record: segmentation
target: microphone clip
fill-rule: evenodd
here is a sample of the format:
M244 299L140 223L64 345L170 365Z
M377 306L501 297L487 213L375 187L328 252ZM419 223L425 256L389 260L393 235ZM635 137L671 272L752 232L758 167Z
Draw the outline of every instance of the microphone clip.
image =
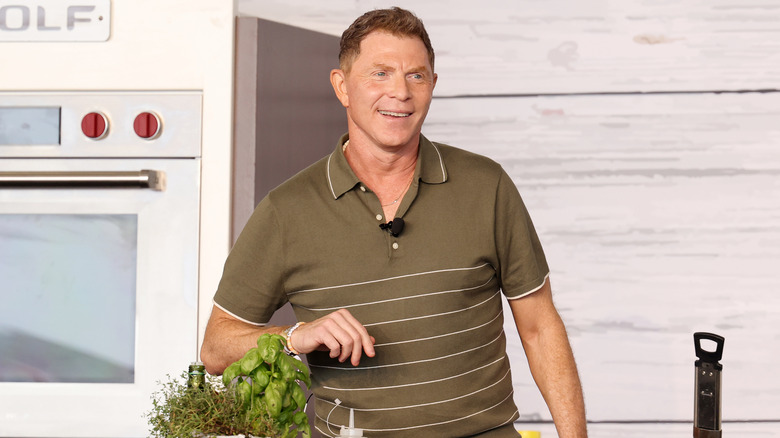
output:
M398 237L404 229L404 221L401 217L397 217L392 220L388 222L379 225L380 229L388 231L393 237Z

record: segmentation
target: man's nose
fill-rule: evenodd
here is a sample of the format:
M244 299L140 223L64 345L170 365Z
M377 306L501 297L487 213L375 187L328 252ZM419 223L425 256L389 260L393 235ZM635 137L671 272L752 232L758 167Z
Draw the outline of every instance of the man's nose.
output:
M390 93L391 93L390 97L393 97L401 100L405 100L411 98L411 92L406 76L402 75L398 75L392 82Z

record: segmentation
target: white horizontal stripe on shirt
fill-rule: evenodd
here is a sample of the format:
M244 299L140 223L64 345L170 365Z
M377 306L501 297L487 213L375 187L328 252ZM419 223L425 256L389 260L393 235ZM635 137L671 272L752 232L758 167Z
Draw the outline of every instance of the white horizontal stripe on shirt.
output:
M355 408L354 411L367 412L386 411L401 410L447 403L469 397L489 389L506 379L510 374L510 370L508 370L501 378L489 385L472 392L448 399L431 402L412 405L408 405L385 408L365 408L363 409ZM333 402L316 397L318 400L331 405L336 405Z
M421 363L432 362L446 359L475 351L486 347L499 340L503 334L503 329L500 334L495 338L487 343L480 346L455 353L443 356L420 360L383 365L354 367L339 367L311 364L309 364L310 368L318 368L331 369L345 371L360 371L362 370L395 367L418 364Z
M458 268L454 268L430 271L403 275L361 282L330 286L294 291L288 293L288 295L292 295L301 293L322 291L363 285L383 282L406 278L429 275L447 272L456 272L461 271L476 270L490 265L489 263L485 263L476 267Z
M466 329L439 335L420 338L411 339L403 341L391 342L386 343L374 344L374 348L408 343L425 341L440 338L456 335L462 334L471 331L484 327L492 323L502 315L502 310L500 309L496 316L489 321L484 323L477 326Z
M340 388L328 386L323 386L323 389L338 391L352 392L353 391L373 391L395 389L406 387L418 386L422 385L439 383L444 381L456 379L492 366L505 360L507 356L502 356L502 357L492 362L470 370L460 374L439 379L418 382L400 385L393 385L381 387L371 387L349 388Z
M364 431L379 432L387 432L416 429L452 423L470 418L488 411L498 406L503 403L508 399L513 396L513 391L501 401L492 406L464 417L453 419L451 420L414 426L399 428L373 429L363 429ZM512 420L510 419L519 412L516 409L507 422ZM332 424L336 426L341 426L341 425L326 422L329 426ZM322 419L319 415L316 417L325 422L325 419ZM497 427L507 423L506 422L503 423L496 426ZM322 429L317 428L321 433Z
M338 310L343 308L345 309L366 306L377 304L382 304L392 302L401 301L445 294L464 292L478 289L483 287L490 283L495 278L495 274L486 282L477 286L467 288L455 289L443 291L433 292L390 299L367 302L343 306L339 306L324 308L311 308L303 306L296 306L300 308L316 312L326 312Z
M364 327L369 327L410 321L436 317L464 312L477 308L487 303L496 298L500 293L500 289L490 297L483 301L472 306L465 308L452 311L432 314L415 317L405 318L396 320L373 323L364 324Z

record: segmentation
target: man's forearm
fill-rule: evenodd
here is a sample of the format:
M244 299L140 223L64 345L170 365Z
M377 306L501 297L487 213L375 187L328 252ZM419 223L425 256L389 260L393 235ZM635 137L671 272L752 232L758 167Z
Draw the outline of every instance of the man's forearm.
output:
M216 375L222 374L226 367L243 357L248 350L257 346L257 340L261 335L266 333L281 334L286 327L282 326L255 326L230 318L226 317L226 313L215 307L209 320L205 333L200 355L208 373Z
M560 438L587 438L587 429L583 393L574 358L563 323L559 320L558 322L542 329L535 336L522 340L527 355L531 372L550 410Z

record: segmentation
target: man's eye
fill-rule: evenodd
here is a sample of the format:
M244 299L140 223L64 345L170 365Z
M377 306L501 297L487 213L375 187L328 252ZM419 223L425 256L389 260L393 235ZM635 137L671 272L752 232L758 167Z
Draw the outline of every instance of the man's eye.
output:
M385 76L387 75L386 72L376 72L375 75L378 76Z
M412 73L411 78L417 80L421 80L425 77L421 74L417 73L418 74L413 74Z

